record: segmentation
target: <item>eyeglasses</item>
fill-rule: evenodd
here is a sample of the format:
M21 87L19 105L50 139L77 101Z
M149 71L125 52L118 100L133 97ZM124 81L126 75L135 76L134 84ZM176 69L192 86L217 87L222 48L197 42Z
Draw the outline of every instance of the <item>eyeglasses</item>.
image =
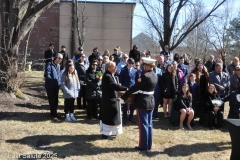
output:
M235 71L240 71L240 69L235 69Z
M129 62L127 63L133 65L135 63L131 62Z
M61 61L63 59L59 57L58 57Z
M83 58L87 58L85 56L81 56Z
M93 66L97 66L97 64L92 64Z
M98 61L102 61L104 59L98 59Z
M123 57L125 59L129 57Z

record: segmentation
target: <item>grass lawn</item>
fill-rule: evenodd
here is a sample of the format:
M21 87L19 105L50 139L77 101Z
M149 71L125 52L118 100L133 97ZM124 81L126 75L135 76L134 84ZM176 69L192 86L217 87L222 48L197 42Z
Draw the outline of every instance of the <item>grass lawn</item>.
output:
M115 140L101 140L101 134L99 130L99 121L95 120L90 121L86 119L86 110L75 109L75 114L78 121L75 123L70 123L64 122L63 104L62 93L60 95L60 100L59 112L61 116L60 122L53 122L50 117L49 112L49 108L46 97L45 91L43 87L44 81L43 76L43 72L37 71L29 71L27 74L27 80L25 86L21 90L29 97L30 101L25 101L17 99L11 99L8 94L1 93L0 96L0 159L10 159L19 155L26 156L26 154L42 154L45 156L53 156L57 155L56 159L75 159L77 160L82 159L86 160L99 159L107 160L116 159L154 159L161 160L174 159L179 160L183 159L194 160L211 160L215 159L220 160L225 160L230 159L231 145L230 136L226 128L219 130L209 130L200 126L197 122L192 131L186 130L180 130L176 127L171 126L168 120L163 119L163 112L161 107L159 110L160 120L154 120L153 141L152 150L140 152L133 149L138 143L138 127L130 122L123 129L123 134L119 135ZM225 108L228 109L228 103ZM56 154L51 155L47 153Z

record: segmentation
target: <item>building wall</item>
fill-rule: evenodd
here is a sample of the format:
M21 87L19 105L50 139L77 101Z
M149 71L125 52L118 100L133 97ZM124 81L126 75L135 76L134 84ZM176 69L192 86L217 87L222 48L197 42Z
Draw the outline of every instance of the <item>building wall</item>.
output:
M30 36L29 43L28 52L30 52L30 57L36 59L43 59L44 57L44 52L49 49L49 45L50 43L54 44L55 50L55 51L59 52L59 13L60 3L54 3L49 9L45 11L37 21L35 24ZM26 44L26 37L22 42L19 47L19 54L23 53L25 44Z
M85 26L86 30L85 34L84 51L85 55L91 55L93 47L98 47L101 54L103 54L104 50L110 50L110 53L113 53L113 49L120 45L122 51L129 54L129 50L133 47L131 46L132 36L132 14L135 4L133 3L115 3L87 2L86 4L85 15L87 18ZM68 53L72 50L70 49L71 43L71 22L72 24L71 15L72 17L71 10L71 3L67 2L62 2L60 6L59 42L59 46L62 45L66 45ZM77 39L77 35L76 33L75 41L76 51L79 45ZM80 8L83 4L79 2L79 16L80 14Z

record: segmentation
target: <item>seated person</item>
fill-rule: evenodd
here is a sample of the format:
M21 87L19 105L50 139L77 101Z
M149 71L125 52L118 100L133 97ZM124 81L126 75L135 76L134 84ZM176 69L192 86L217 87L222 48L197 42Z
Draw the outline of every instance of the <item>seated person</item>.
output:
M212 102L212 100L221 100L220 96L217 92L215 86L212 84L211 83L208 87L207 92L204 96L203 99L204 112L207 112L208 114L208 123L209 129L214 129L215 123L215 116L217 116L217 122L216 127L217 127L221 128L223 121L223 105L219 107L214 106Z
M189 91L189 87L188 84L184 83L183 87L182 85L182 89L177 95L177 104L176 108L181 112L180 117L180 121L179 125L180 129L184 129L183 124L184 120L188 114L187 124L187 126L189 129L193 129L192 128L190 124L194 116L194 112L192 108L192 95Z
M224 98L223 99L224 102L229 101L230 108L228 118L239 118L240 120L240 98L237 98L237 95L240 94L240 82L238 85L238 89L237 87L236 91L232 91L229 95Z

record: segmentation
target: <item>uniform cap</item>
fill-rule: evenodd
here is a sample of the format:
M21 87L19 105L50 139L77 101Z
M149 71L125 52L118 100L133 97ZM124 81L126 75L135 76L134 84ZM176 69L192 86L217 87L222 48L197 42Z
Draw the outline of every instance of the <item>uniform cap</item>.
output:
M151 64L149 65L155 64L156 60L151 58L146 57L142 57L142 60L144 64Z

